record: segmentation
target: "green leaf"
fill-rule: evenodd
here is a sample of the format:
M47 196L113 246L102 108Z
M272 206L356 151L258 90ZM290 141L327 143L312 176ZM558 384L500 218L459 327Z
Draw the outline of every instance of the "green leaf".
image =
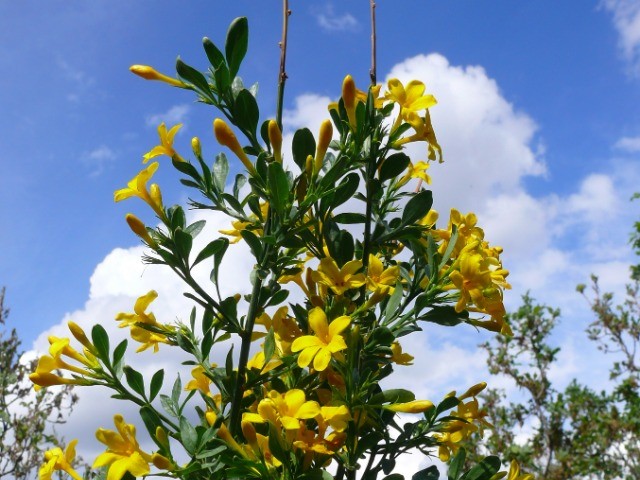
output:
M187 452L192 455L196 453L196 448L198 444L198 436L196 430L192 424L184 417L180 417L180 434L181 442Z
M158 426L162 426L162 422L156 411L152 407L146 406L141 407L139 412L142 419L152 439L159 447L163 448L163 446L157 441L156 436L156 430Z
M182 207L175 205L177 206L169 208L169 213L171 229L175 230L179 228L184 230L186 223L186 216Z
M439 472L436 466L434 465L419 471L412 476L412 480L438 480L440 477Z
M113 361L112 365L117 366L122 360L126 351L128 345L128 341L129 340L125 339L118 344L114 350L113 355Z
M405 154L400 152L392 155L386 158L380 167L379 174L379 180L382 182L396 177L405 171L411 159Z
M216 159L213 165L213 174L214 184L217 190L221 192L224 192L226 181L229 171L229 166L228 161L224 153L219 153L216 157Z
M178 57L176 64L176 70L179 76L188 82L192 84L205 94L206 96L210 97L211 93L210 88L206 79L202 73L190 66L185 63Z
M149 402L153 401L159 392L162 387L164 378L164 369L160 369L153 375L150 384L150 389Z
M292 142L292 154L294 161L303 172L305 169L306 160L309 155L314 156L316 148L316 144L315 139L311 131L307 128L296 130Z
M109 338L107 333L105 329L100 324L96 324L92 329L91 333L93 345L96 347L99 357L104 363L109 364Z
M177 229L174 233L175 242L178 252L184 259L188 259L192 248L193 243L193 239L191 235L181 229Z
M243 239L249 246L253 253L256 259L260 259L262 255L263 247L262 249L262 244L259 239L255 234L250 231L245 229L240 232Z
M167 413L172 416L177 418L179 416L178 409L178 405L168 396L161 393L159 397L162 406Z
M454 396L449 396L451 397L446 397L443 401L439 403L436 409L436 416L437 416L446 411L456 407L461 402Z
M396 466L396 462L394 458L384 458L381 462L381 466L383 471L385 474L389 474L395 467Z
M402 225L410 225L423 218L429 211L433 203L432 192L428 190L424 190L412 197L405 207L402 217Z
M455 456L450 463L448 471L448 480L458 480L465 462L466 458L466 451L464 448L460 448Z
M265 307L270 306L274 306L279 304L285 301L289 295L289 291L284 289L281 289L274 293L273 295L265 306Z
M394 473L383 478L382 480L404 480L404 476L403 475L398 473Z
M365 223L366 219L365 215L360 213L345 212L336 215L333 217L333 221L340 224L356 224Z
M458 313L453 306L445 305L447 306L435 306L428 312L417 319L434 323L445 326L454 326L464 322L469 318L469 313L465 310Z
M242 89L237 96L234 103L234 118L238 126L247 130L254 135L256 134L257 127L259 119L259 109L255 97L246 89Z
M225 45L225 52L231 78L235 77L243 60L248 48L248 22L246 17L239 17L232 22L227 33Z
M242 174L237 174L233 185L233 196L238 199L240 192L241 188L246 184L247 180L247 178Z
M223 238L219 238L212 241L203 248L194 261L193 266L208 258L217 253L227 244L228 240Z
M292 193L287 176L281 164L277 162L269 163L268 170L268 186L271 194L270 199L270 204L280 216L284 216L287 208L290 203L290 197Z
M392 389L390 390L386 390L375 395L371 399L370 403L374 404L393 403L403 403L410 402L415 400L415 394L409 390L401 389Z
M358 187L359 186L360 178L358 174L353 172L346 176L344 180L336 187L336 191L331 202L331 209L334 209L348 200L352 198Z
M498 472L501 466L501 460L496 456L490 456L485 458L478 464L461 477L461 480L489 480L494 474Z
M189 234L192 238L195 238L202 230L206 224L206 220L200 220L191 224L185 228L185 232Z
M276 348L274 329L270 328L268 333L265 339L264 347L265 359L265 366L273 356L275 352L275 346Z
M397 281L394 291L387 303L385 311L385 318L390 319L396 314L402 300L404 292L402 284L400 281Z
M129 366L125 366L123 369L127 383L132 389L134 391L140 395L145 399L145 389L144 380L142 374Z
M178 375L176 379L172 388L172 392L171 399L177 407L179 403L180 396L182 391L182 384L180 376Z
M222 53L209 38L205 37L203 39L203 46L208 59L214 70L218 68L221 65L225 64L225 59Z

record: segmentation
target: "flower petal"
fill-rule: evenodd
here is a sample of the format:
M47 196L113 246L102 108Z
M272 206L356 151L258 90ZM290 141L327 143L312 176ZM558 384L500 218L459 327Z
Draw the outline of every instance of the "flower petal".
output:
M324 371L328 366L330 362L331 358L331 351L327 348L321 348L318 352L314 359L314 369L318 371Z

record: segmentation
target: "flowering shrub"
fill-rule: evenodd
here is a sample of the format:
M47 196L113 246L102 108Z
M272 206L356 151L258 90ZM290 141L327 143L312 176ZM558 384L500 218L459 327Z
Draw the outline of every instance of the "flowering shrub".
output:
M190 355L193 371L185 386L178 376L169 396L162 394L166 372L158 370L148 382L126 362L127 339L112 349L105 328L95 325L89 338L76 324L69 324L71 334L82 346L82 352L71 347L69 339L51 338L50 355L43 356L31 378L38 388L59 384L102 385L113 390L117 398L136 403L156 452L142 451L133 425L117 414L114 430L99 429L96 436L108 448L94 462L94 468L105 467L107 480L158 474L176 478L353 479L402 478L392 472L399 457L408 452L421 452L449 463L449 479L502 479L498 457L487 457L469 471L463 471L465 439L489 426L476 398L486 384L472 386L462 394L451 393L438 401L417 398L409 389L384 390L380 384L398 368L408 368L414 358L401 347L404 337L436 324L454 327L465 323L508 335L502 291L509 287L500 259L501 248L489 244L474 215L453 211L441 227L438 213L432 210L432 192L423 188L431 162L443 158L428 112L437 102L417 79L404 85L397 79L359 91L350 75L345 77L339 102L330 105L317 137L306 127L294 133L291 152L283 152L281 119L260 121L255 92L244 87L238 73L248 45L247 19L239 18L229 27L224 53L206 38L203 47L212 67L203 74L178 59L176 79L146 66L132 66L133 73L195 93L198 101L215 107L221 115L212 122L216 140L240 161L245 171L229 183L226 153L219 153L211 166L205 160L198 137L192 140L192 155L177 152L172 141L180 126L159 126L160 143L142 157L147 166L113 196L117 202L136 196L155 212L160 223L156 229L145 225L131 213L125 220L150 250L143 260L170 268L184 281L195 306L188 323L159 323L151 309L157 292L147 292L136 301L132 313L118 313L119 327L128 328L138 350L178 348ZM150 181L166 155L194 196L190 207L225 214L231 225L197 252L193 240L203 230L204 220L188 224L182 205L164 206L160 186ZM240 241L247 244L255 260L249 295L221 297L219 269L227 251ZM76 479L68 452L49 452L40 478L50 478L53 470L64 470ZM425 142L425 160L414 162L402 151L411 142ZM196 265L207 262L212 269L209 284L200 284L191 273ZM415 473L414 480L440 478L436 465ZM211 352L227 348L226 365L212 364ZM526 480L514 463L507 478Z

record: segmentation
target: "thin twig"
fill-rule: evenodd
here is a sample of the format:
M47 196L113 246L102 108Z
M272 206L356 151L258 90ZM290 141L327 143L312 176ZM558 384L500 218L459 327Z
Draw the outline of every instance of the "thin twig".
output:
M371 31L371 64L370 75L371 83L374 87L377 82L376 43L376 4L375 0L370 0Z
M282 123L283 106L285 81L286 82L287 77L286 70L287 35L288 35L288 19L292 12L289 8L288 4L288 0L283 0L283 13L282 38L279 43L280 51L280 64L278 80L278 94L277 101L276 122L281 132L283 128Z

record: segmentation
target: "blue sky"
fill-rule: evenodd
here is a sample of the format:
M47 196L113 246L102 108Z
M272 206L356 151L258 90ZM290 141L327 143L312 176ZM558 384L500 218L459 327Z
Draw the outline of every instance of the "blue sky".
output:
M585 357L592 353L582 333L590 318L584 302L573 289L596 271L608 288L621 292L632 257L627 244L628 232L640 209L627 200L640 184L640 0L514 2L510 0L425 1L421 0L378 0L378 72L380 82L390 76L420 78L440 101L431 114L445 150L446 164L432 167L436 204L445 217L450 206L477 211L488 237L505 247L505 265L512 270L509 305L517 306L519 294L530 289L538 299L563 308L568 319L559 332L568 339L558 379L586 372ZM161 121L185 124L175 144L188 153L190 137L199 135L209 158L219 151L210 130L215 111L198 104L185 92L139 79L127 70L131 64L148 64L172 74L176 55L198 68L207 68L200 38L207 36L220 45L230 21L241 14L250 17L249 55L240 73L247 84L258 82L262 119L274 116L280 30L280 2L261 0L171 2L167 1L38 1L0 2L0 225L0 285L6 285L10 319L27 346L45 347L44 332L60 330L62 321L107 322L150 287L174 292L180 287L164 276L151 276L139 263L140 245L123 220L129 210L152 222L140 203L113 204L113 190L120 188L139 170L141 155L157 143L156 126ZM285 129L317 125L326 115L326 103L338 95L343 76L350 72L361 86L368 84L369 56L368 0L291 1ZM471 336L457 346L445 332L427 362L453 356L483 362L472 347L485 337ZM156 176L168 204L186 198L166 161ZM164 305L172 318L186 315L179 300ZM234 271L229 288L240 288L247 278ZM448 385L435 373L432 379L442 390ZM434 345L416 342L416 351Z

